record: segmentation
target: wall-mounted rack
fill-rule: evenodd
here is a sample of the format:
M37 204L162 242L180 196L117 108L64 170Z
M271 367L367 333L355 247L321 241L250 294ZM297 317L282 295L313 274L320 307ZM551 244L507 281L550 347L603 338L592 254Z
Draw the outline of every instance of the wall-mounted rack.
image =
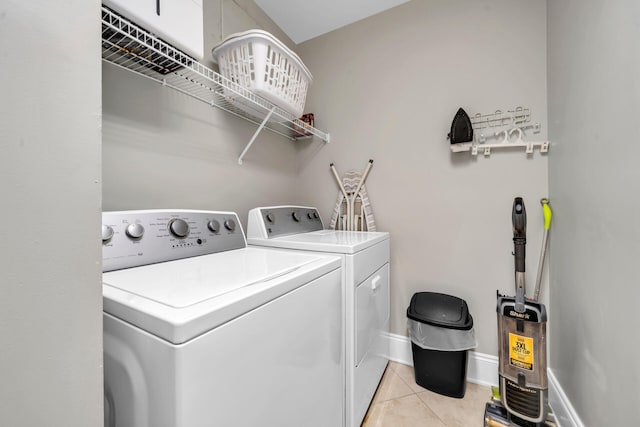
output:
M451 144L451 152L471 151L474 156L481 152L486 156L490 155L492 149L515 148L520 148L524 147L527 154L532 154L537 146L542 154L548 152L549 146L549 141L523 141L524 132L530 130L534 133L539 133L541 128L540 123L531 123L531 112L529 108L518 107L507 111L498 110L493 113L487 114L478 113L470 117L471 124L474 131L474 141L463 143ZM497 139L502 138L501 142L491 143L486 143L487 139ZM490 128L501 128L496 132ZM514 132L517 136L513 137Z
M501 149L506 148L519 148L524 147L527 154L530 154L534 152L534 147L539 147L541 153L545 153L548 152L549 146L549 142L547 141L529 142L522 141L518 142L497 143L481 144L476 144L470 143L456 144L464 146L452 151L456 152L467 151L471 151L471 155L477 155L481 151L485 156L489 156L491 153L491 149L497 148Z
M531 113L529 108L518 107L514 109L506 111L497 110L495 113L485 114L478 113L470 118L474 130L492 127L499 127L510 126L514 127L519 125L523 125L531 121Z
M305 139L316 136L326 143L330 142L330 135L311 126L284 110L217 73L105 7L102 7L102 60L128 70L212 106L244 119L259 126L256 131L238 158L238 163L241 164L246 153L264 128L292 140ZM252 115L234 105L239 98L244 105L250 105L261 117ZM304 129L304 136L300 136L300 129Z

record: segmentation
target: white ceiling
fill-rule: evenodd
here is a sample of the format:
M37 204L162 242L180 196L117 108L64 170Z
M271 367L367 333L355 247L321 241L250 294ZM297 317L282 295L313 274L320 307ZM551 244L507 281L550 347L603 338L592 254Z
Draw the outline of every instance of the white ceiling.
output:
M259 7L282 29L293 42L297 44L376 14L409 1L410 0L321 0L317 1L309 0L254 0Z

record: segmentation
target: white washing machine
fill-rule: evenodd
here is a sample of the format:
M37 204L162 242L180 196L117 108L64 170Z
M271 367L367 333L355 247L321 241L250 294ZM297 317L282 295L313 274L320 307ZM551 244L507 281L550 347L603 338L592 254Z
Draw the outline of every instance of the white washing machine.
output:
M105 427L204 427L307 426L330 427L343 425L344 398L343 393L344 354L342 328L342 271L339 257L247 247L245 236L235 213L181 210L103 212L103 260Z
M298 253L323 254L335 254L341 257L343 266L345 343L345 393L346 397L345 418L347 427L359 427L374 395L388 361L389 349L389 272L390 238L387 232L365 232L325 230L319 213L315 208L294 206L257 207L249 212L247 238L249 246L294 249Z

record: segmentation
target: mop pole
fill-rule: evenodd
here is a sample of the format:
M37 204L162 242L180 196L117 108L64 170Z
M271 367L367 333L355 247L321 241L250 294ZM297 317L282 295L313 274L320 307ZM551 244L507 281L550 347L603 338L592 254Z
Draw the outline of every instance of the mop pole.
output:
M536 284L534 293L533 297L534 301L538 301L539 297L544 263L548 238L548 230L549 230L552 217L552 212L547 198L542 198L541 202L543 210L544 222L544 226L543 239L540 257L537 274Z

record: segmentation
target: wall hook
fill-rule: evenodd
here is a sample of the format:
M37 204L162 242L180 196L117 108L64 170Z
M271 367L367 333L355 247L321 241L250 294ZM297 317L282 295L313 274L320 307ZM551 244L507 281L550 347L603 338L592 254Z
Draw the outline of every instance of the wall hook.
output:
M495 133L496 137L500 135L501 134L503 134L503 139L500 143L504 144L508 143L509 135L509 131L507 130L503 130Z
M523 138L522 140L523 133L522 129L518 127L517 127L510 129L508 133L509 137L510 138L513 133L516 132L518 133L517 140L513 142L516 143L523 143Z

